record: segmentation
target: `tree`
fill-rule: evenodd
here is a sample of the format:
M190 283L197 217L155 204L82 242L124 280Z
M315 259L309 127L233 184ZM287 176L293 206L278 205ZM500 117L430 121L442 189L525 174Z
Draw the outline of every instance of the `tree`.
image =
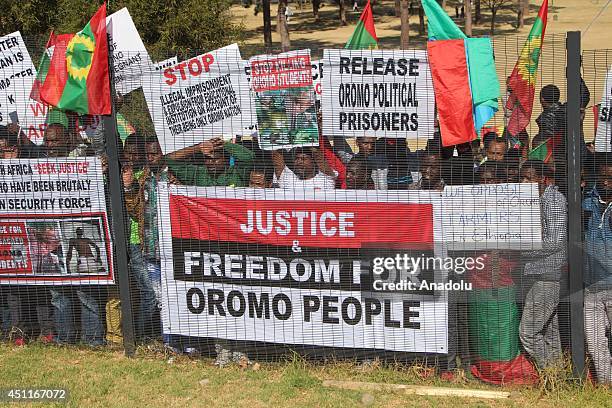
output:
M345 0L340 0L338 1L339 7L339 16L340 22L342 26L346 26L347 25L346 12Z
M395 5L394 3L395 9L395 16L397 17L401 17L401 0L395 0Z
M313 16L315 20L315 22L319 22L320 21L320 17L319 12L321 0L312 0L312 4Z
M485 6L490 10L491 14L490 36L494 36L495 32L495 26L497 14L499 10L508 6L509 6L512 0L484 0Z
M473 36L472 35L472 7L471 0L464 0L463 2L465 17L465 34L469 37Z
M478 25L482 22L481 5L481 0L474 0L475 10L475 24Z
M421 35L425 34L425 22L424 11L422 5L420 5L418 9L419 21L419 34Z
M277 31L281 39L281 48L283 52L289 51L291 45L290 44L289 31L286 13L287 5L287 0L278 0L277 25Z
M400 45L400 49L409 49L409 39L410 9L409 0L401 0L400 15L401 30Z
M529 9L529 0L517 0L517 27L519 28L523 28L525 23L525 19L528 15Z
M270 0L262 0L263 16L263 25L264 43L266 48L269 49L272 47L272 28L271 19Z

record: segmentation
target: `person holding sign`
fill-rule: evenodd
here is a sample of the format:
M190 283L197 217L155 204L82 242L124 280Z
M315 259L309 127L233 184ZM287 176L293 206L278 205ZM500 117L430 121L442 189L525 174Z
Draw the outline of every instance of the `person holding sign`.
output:
M205 187L212 186L245 187L248 183L248 178L254 155L250 150L238 144L230 142L225 142L220 138L214 138L172 153L167 156L166 161L169 169L179 182L183 184ZM195 157L199 155L203 156L203 165L196 165L183 162L186 158Z
M286 155L278 150L272 151L272 158L275 170L274 179L281 189L301 189L330 190L335 189L335 181L339 174L331 168L324 158L322 152L316 148L297 148L292 150ZM288 164L284 158L288 156Z
M566 278L563 272L566 268L567 258L567 201L556 185L549 185L548 181L551 177L550 171L542 161L529 160L523 164L520 172L523 183L537 183L539 188L541 200L542 232L542 250L523 252L524 268L525 277L532 279L533 283L526 297L519 329L520 338L525 350L530 354L540 368L544 368L556 364L562 355L557 309L559 304L560 296L561 281Z

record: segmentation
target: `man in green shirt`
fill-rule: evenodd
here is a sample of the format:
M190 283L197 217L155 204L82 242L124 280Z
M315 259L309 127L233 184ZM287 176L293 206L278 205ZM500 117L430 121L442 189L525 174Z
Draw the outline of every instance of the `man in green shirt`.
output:
M214 138L170 154L166 158L166 163L170 171L181 184L205 187L212 186L244 187L248 186L249 175L253 162L254 155L252 151L238 144L230 142L225 142L220 138ZM186 160L196 161L197 154L203 155L203 165L187 163Z

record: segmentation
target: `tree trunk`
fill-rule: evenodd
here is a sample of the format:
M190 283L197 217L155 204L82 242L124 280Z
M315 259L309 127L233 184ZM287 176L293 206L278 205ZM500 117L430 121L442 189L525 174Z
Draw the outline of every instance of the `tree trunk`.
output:
M481 7L481 0L475 0L475 24L478 25L482 22Z
M315 22L319 22L320 20L319 10L320 6L320 0L312 0L313 18L314 16Z
M341 26L345 26L347 25L346 14L345 0L339 0L339 14L340 22Z
M401 0L400 15L401 28L400 49L409 49L409 29L410 19L409 0Z
M271 19L270 0L262 0L263 16L263 23L264 43L267 50L271 49L272 45L272 28Z
M287 7L287 0L279 0L278 3L277 26L277 30L279 35L281 39L281 50L284 52L289 51L290 45L289 30L285 12Z
M472 35L472 9L471 0L464 0L465 20L465 34L469 37L473 36Z
M425 33L425 26L424 11L421 5L419 8L419 33L420 35L424 35Z
M492 7L491 10L491 17L490 36L493 37L495 33L495 31L496 15L498 10L497 9L496 7Z
M401 0L395 0L395 5L394 3L395 9L395 16L397 17L401 17Z
M517 28L519 28L519 29L524 27L524 15L523 0L517 0Z
M441 0L440 3L440 4L443 9L446 8L446 0Z

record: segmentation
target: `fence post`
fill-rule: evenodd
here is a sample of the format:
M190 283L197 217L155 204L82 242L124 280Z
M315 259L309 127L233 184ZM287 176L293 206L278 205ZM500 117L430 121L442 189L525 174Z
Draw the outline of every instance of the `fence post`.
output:
M567 165L568 205L568 263L571 328L571 349L574 375L581 377L585 375L585 358L583 272L582 205L581 178L581 158L582 144L580 108L581 98L580 92L581 78L580 74L581 56L580 32L568 32L566 41L567 51L567 66L566 70L567 86Z
M109 76L112 110L110 116L104 116L104 129L105 147L108 163L108 193L110 197L111 215L115 262L115 275L119 289L121 308L121 323L124 351L128 357L134 356L135 350L135 339L130 288L128 247L129 248L127 220L125 208L124 190L119 159L118 143L121 142L117 131L115 97L113 62L112 52L109 52ZM110 41L108 47L111 51Z

